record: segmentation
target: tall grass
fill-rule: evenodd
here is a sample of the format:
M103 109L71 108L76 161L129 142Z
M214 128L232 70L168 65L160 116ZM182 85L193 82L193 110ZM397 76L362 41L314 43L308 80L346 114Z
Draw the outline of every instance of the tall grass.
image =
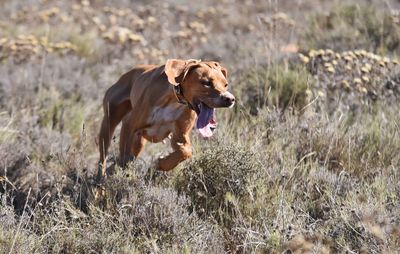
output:
M395 253L399 248L399 202L400 132L398 95L399 79L383 57L396 55L397 45L396 16L390 16L378 1L372 1L370 7L354 2L345 5L318 1L328 12L316 11L315 1L298 1L295 6L284 1L270 1L249 3L193 2L191 8L170 3L137 3L133 6L125 1L116 1L113 8L105 2L54 2L29 0L24 2L6 1L0 12L10 17L0 21L0 78L0 253L330 253ZM105 90L124 72L138 63L161 63L170 57L214 59L229 69L229 79L238 104L232 109L217 109L218 127L212 140L203 140L193 131L194 156L169 173L153 171L156 156L170 149L162 145L150 145L141 158L124 169L110 165L111 175L103 184L94 182L98 159L96 139L101 118L101 100ZM367 82L355 87L335 86L343 80L351 81L359 76L365 59L357 56L359 66L349 71L344 69L347 60L336 60L344 71L333 72L325 66L325 58L331 62L345 50L355 48L369 50L382 56L371 68L381 75L374 79L374 86ZM282 47L295 42L299 44L303 62L295 55L280 51ZM323 53L310 57L312 49L336 49L328 58ZM140 36L141 40L123 40L124 34L117 31ZM384 90L370 101L368 92L378 88ZM60 49L56 42L69 42L67 49ZM116 154L117 141L113 140L110 154ZM115 38L106 38L106 31L116 31ZM46 16L55 6L59 6L59 12ZM47 44L39 40L44 34L47 38ZM30 48L39 43L37 53ZM19 38L22 33L35 36Z

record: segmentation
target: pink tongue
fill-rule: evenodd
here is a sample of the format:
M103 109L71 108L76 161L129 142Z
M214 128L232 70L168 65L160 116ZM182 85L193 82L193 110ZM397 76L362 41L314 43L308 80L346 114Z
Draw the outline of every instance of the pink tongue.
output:
M216 127L216 123L214 119L214 113L215 109L209 107L203 103L200 103L200 112L198 116L197 123L196 127L197 127L200 133L203 137L210 137L213 135L213 131Z

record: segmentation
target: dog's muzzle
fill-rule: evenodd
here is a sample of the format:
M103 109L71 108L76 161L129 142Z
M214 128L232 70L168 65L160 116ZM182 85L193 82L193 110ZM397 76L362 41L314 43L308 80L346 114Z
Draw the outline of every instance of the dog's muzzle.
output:
M235 97L230 92L226 92L222 94L221 93L221 98L223 106L226 107L230 108L234 106L235 102Z

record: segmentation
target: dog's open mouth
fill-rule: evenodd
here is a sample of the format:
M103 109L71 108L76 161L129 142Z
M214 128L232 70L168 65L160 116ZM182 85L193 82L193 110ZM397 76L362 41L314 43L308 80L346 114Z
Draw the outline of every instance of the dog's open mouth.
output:
M202 136L207 138L212 136L213 132L216 128L217 124L215 116L215 109L208 106L204 103L200 102L197 106L197 110L196 111L198 115L197 123L196 126Z

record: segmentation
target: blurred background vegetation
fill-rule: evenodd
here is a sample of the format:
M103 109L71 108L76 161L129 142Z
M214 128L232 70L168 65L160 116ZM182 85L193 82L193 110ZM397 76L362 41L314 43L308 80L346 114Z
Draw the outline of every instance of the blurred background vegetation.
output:
M399 169L400 165L400 76L398 59L400 43L400 1L391 0L327 1L323 0L265 1L257 0L187 1L102 1L2 0L0 8L0 253L327 253L395 253L400 247ZM102 116L101 101L105 91L125 72L137 64L162 64L169 58L216 60L229 70L229 81L238 102L232 110L218 110L219 126L212 140L203 140L193 132L194 156L169 173L153 172L153 162L158 156L168 152L168 145L158 144L148 146L143 156L124 170L117 167L104 186L96 186L92 178L97 169L97 133ZM117 157L117 137L111 147L111 157Z

